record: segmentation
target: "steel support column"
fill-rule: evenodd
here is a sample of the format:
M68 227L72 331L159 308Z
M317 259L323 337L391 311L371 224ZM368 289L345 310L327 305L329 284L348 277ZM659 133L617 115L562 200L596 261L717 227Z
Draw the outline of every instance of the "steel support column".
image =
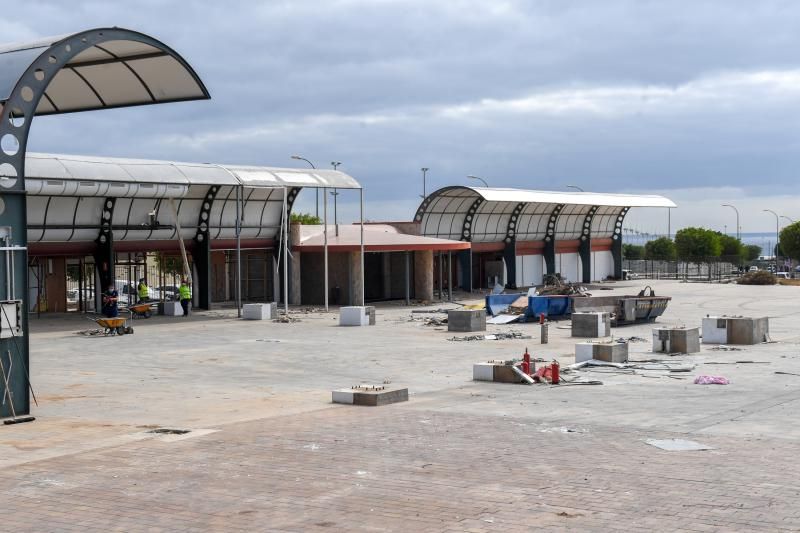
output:
M614 277L620 281L622 278L622 272L623 268L622 255L623 242L622 235L622 229L625 216L630 209L631 208L625 206L617 217L615 224L614 232L612 236L612 241L611 250L614 263Z
M103 208L101 214L101 224L99 234L95 242L97 245L94 255L95 264L101 286L95 289L95 294L99 296L107 287L115 282L115 256L113 242L113 235L112 224L114 209L116 202L116 198L108 197L104 201Z
M211 272L211 239L209 229L210 214L214 201L219 190L219 186L211 186L206 194L199 215L196 233L194 237L194 245L191 253L197 275L197 295L198 307L202 309L211 309L211 295L212 291ZM177 236L178 240L182 238L181 234Z
M546 233L543 254L547 270L546 274L555 274L555 264L556 226L557 220L561 211L564 207L564 204L557 204L549 216Z
M593 205L585 216L581 232L579 248L579 256L581 260L582 272L582 283L591 283L591 232L592 220L599 207Z
M516 229L519 217L526 204L524 203L518 203L515 207L510 216L507 225L506 235L504 239L504 248L503 255L506 267L506 288L513 289L517 289L516 280Z

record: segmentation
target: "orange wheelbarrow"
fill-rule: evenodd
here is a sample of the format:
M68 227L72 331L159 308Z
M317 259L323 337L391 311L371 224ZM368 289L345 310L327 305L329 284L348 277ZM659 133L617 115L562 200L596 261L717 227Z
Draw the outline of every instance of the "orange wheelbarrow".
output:
M118 317L116 318L97 318L96 323L104 329L103 334L106 335L114 335L133 334L133 328L127 325L127 319Z
M141 304L132 305L128 307L131 313L132 318L149 318L152 314L151 303L139 303Z

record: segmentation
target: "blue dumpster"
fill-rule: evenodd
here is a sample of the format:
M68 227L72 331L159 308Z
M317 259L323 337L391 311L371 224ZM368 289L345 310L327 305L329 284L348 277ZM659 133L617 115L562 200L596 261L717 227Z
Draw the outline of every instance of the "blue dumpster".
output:
M569 314L571 305L571 296L553 295L551 296L530 296L528 299L528 314L537 319L541 313L548 317L563 316Z

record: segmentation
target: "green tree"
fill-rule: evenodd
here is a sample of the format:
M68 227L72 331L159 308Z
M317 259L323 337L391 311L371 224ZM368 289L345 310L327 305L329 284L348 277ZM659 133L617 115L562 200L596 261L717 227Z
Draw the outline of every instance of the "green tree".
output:
M669 237L660 237L660 238L647 242L644 248L644 255L645 259L662 260L674 260L676 256L676 251L674 242Z
M744 246L740 240L732 236L717 232L721 246L721 256L730 257L736 256L737 257L744 257Z
M745 245L744 248L743 256L746 261L752 261L757 259L761 254L762 248L758 245L751 244L749 245Z
M623 244L623 255L624 259L635 260L644 258L644 247L639 245L629 244Z
M308 213L291 213L291 223L295 224L308 225L318 225L322 223L321 219L317 216L312 215Z
M796 222L785 227L780 233L780 244L781 251L785 253L785 255L794 260L800 261L800 222Z
M722 250L722 245L718 233L704 228L692 227L680 229L676 234L675 239L675 243L677 255L680 259L688 261L695 261L710 257L718 257Z

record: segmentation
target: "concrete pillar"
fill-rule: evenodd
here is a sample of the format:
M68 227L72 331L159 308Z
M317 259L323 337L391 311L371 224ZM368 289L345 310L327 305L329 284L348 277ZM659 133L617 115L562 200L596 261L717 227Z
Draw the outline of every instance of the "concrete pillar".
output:
M302 253L298 251L294 251L291 257L289 257L289 267L290 271L289 284L289 303L292 305L302 305L301 278L301 263Z
M392 283L391 260L391 252L381 252L382 263L383 283L383 297L390 300L392 296Z
M433 258L433 252L428 250L414 252L414 279L415 295L417 299L433 301L433 275L434 271Z
M365 305L361 300L361 265L360 252L349 252L350 266L350 292L352 295L350 305Z

